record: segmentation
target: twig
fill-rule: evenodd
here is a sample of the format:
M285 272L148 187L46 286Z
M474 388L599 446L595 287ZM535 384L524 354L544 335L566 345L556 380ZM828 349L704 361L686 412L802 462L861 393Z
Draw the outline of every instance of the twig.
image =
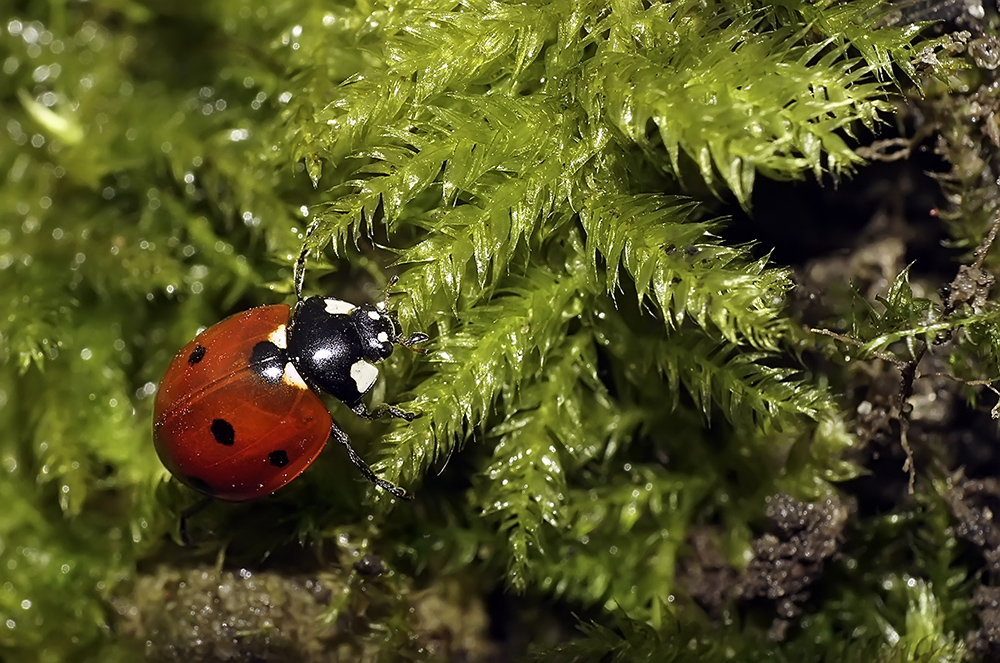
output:
M870 145L857 148L856 153L863 158L875 161L890 162L909 158L916 143L912 139L904 138L894 138L875 141ZM894 148L894 151L889 151Z
M994 386L994 381L990 380L967 380L950 374L934 372L925 374L921 377L939 377L952 380L968 386L981 386L986 388L992 392L997 396L998 400L991 409L991 418L996 419L1000 419L1000 389Z
M865 344L855 339L826 329L816 328L809 328L808 331L818 334L829 336L846 344L861 348ZM877 358L887 361L902 369L907 363L890 353L882 351L873 350L870 353Z
M975 295L974 289L967 286L970 275L977 285L992 284L992 276L988 280L982 274L982 266L988 253L1000 230L1000 215L996 215L987 234L974 253L975 261L971 267L964 265L960 266L944 303L944 307L936 322L942 322L955 311L959 303L972 299ZM927 342L919 339L917 348L912 358L902 370L899 397L900 427L900 443L906 455L906 460L903 469L909 473L908 491L913 495L916 470L912 450L908 440L908 432L912 407L907 401L913 394L918 365L928 350Z
M973 267L977 269L981 269L990 248L995 240L1000 229L1000 216L996 216L985 239L976 250L974 254L976 257Z
M994 277L981 268L1000 230L1000 213L994 217L988 232L974 253L975 259L971 266L961 265L950 286L943 308L936 322L941 323L955 311L959 304L971 301L975 304L986 297L982 293L994 283ZM916 469L913 451L908 438L912 408L908 401L913 395L918 366L928 350L927 341L917 340L917 346L910 361L904 361L887 352L872 351L873 356L892 363L902 372L898 401L900 429L900 445L906 455L903 470L909 474L908 491L913 495ZM947 376L967 384L984 386L998 396L998 402L991 410L991 416L995 419L1000 419L1000 391L989 381L965 381L953 376ZM865 346L861 341L826 329L810 328L811 332L828 336L844 343L858 347ZM898 145L901 139L896 139L896 143L890 141L878 145L879 149L891 145ZM948 336L942 336L936 343L943 342Z

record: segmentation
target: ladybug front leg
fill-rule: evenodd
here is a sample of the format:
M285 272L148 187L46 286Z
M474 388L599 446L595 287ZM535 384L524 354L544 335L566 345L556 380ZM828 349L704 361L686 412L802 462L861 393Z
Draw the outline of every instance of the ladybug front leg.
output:
M335 439L339 442L346 448L349 458L369 481L398 498L405 500L411 500L414 498L403 489L377 476L354 449L350 442L349 436L336 425L336 423L332 423L331 428L331 437Z
M414 420L418 415L416 413L405 411L398 407L386 404L380 404L369 411L363 402L360 402L351 408L353 412L359 416L368 420L375 420L390 417L399 418L409 422Z
M431 338L425 333L417 332L404 339L401 337L396 338L395 342L409 350L415 353L423 355L429 354L427 349L414 347L417 345L428 341Z

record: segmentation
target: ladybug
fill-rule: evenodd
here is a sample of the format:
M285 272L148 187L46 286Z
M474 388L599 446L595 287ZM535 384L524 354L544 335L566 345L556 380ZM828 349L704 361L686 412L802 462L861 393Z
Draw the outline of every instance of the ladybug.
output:
M246 501L271 494L299 476L315 459L331 437L345 446L349 457L367 479L398 498L410 499L404 490L377 476L351 446L349 438L337 425L318 393L331 394L367 420L389 415L410 421L416 416L395 406L381 405L369 412L362 399L379 377L377 364L390 356L396 343L420 353L414 346L429 339L425 333L415 333L404 339L394 314L387 311L386 301L358 306L328 296L301 297L307 248L303 248L294 269L296 302L293 308L283 304L258 307L233 315L202 332L175 356L161 381L155 401L153 430L155 448L164 466L183 483L208 496L227 501Z

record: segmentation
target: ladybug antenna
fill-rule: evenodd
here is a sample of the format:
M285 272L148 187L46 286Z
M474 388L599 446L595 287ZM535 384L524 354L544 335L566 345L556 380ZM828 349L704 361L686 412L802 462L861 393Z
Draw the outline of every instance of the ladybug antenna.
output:
M399 275L392 275L388 281L382 292L382 296L380 301L382 309L387 309L390 296L390 290L399 280Z
M309 226L306 231L301 251L294 268L294 285L297 302L302 300L302 292L306 260L310 251L309 246L309 240L319 226L320 218L316 218Z

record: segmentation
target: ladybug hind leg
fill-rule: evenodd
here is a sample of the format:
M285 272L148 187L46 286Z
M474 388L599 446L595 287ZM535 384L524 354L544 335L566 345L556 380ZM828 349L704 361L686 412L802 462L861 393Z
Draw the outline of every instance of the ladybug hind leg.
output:
M352 462L370 482L381 488L396 497L405 500L411 500L414 498L403 489L388 481L377 476L354 449L350 442L350 437L334 423L331 426L331 436L346 448L349 457Z
M207 507L213 501L211 497L203 496L199 501L187 507L179 514L178 531L179 540L184 547L190 547L192 544L192 540L189 534L188 524L191 519Z
M376 405L370 412L362 401L351 408L354 413L363 418L369 420L375 420L390 417L402 419L409 422L414 420L419 414L406 411L396 406L385 404Z

